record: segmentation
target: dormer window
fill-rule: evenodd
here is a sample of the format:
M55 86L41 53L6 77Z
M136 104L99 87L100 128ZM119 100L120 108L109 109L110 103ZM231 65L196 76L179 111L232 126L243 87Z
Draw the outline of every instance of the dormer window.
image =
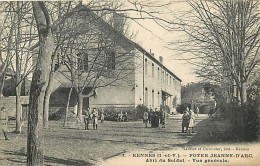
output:
M115 52L111 51L110 51L106 53L106 65L107 69L111 70L115 70Z
M78 70L83 71L87 71L88 69L88 54L86 53L78 53L77 56L77 62Z

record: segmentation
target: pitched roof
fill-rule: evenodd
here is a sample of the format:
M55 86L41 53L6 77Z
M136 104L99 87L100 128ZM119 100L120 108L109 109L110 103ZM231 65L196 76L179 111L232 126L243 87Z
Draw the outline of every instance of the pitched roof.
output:
M135 48L142 53L152 60L161 67L169 73L176 79L181 82L182 80L166 67L161 63L153 56L142 47L138 44L134 42L128 38L123 34L109 24L101 18L101 17L94 13L95 12L86 6L81 4L80 4L76 6L71 13L69 13L63 17L59 20L56 21L56 25L51 27L55 29L57 26L59 24L66 19L63 19L70 16L75 12L79 12L82 11L87 12L87 14L91 16L94 19L91 22L95 23L100 30L103 31L108 31L110 34L115 36L122 41L123 40L129 44L129 46L131 46ZM31 51L32 50L39 46L39 43L36 43L35 45L31 47ZM116 41L119 43L120 43L120 41Z
M76 6L79 8L79 11L88 11L89 13L99 25L102 25L97 27L99 27L103 30L104 29L108 29L111 34L111 32L113 33L117 36L119 36L131 45L144 54L149 58L155 62L157 64L164 69L169 73L176 79L181 82L182 80L166 67L161 63L153 56L142 47L138 44L134 42L128 38L123 34L114 28L109 24L102 19L102 18L95 14L92 10L87 7L83 5Z

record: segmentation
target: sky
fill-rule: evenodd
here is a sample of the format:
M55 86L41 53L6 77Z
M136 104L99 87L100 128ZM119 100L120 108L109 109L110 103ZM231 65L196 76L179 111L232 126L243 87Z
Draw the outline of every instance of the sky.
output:
M136 35L135 41L143 47L146 51L150 52L154 53L156 59L159 59L159 56L163 56L163 64L170 70L174 73L182 80L182 84L184 85L191 82L195 82L199 81L195 74L193 68L195 67L184 60L177 60L181 58L181 56L177 51L167 48L168 42L172 41L176 42L183 35L179 32L174 31L170 32L165 30L160 26L152 20L142 19L144 20L140 20L130 21L131 29L134 32L138 32ZM185 11L190 10L189 6L186 2L176 1L170 6L170 9L175 12L170 14L164 13L165 17L172 17L171 15L175 13L176 17ZM167 1L162 0L162 3ZM141 24L142 26L138 25Z

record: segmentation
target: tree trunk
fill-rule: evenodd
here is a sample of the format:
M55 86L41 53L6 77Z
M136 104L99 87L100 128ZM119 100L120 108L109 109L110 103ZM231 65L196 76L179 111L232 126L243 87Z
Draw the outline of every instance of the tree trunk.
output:
M49 102L51 93L47 90L44 98L44 104L43 119L43 127L47 129L48 128L49 128L48 122L49 114Z
M19 84L16 88L16 131L15 129L16 133L21 133L21 126L22 112L22 108L20 96L21 96L21 83L19 83Z
M1 76L0 74L0 97L4 96L3 95L3 91L5 78L5 70Z
M63 127L65 127L67 122L68 112L69 112L69 108L70 98L71 100L72 87L71 87L69 92L68 99L66 107L65 116Z
M82 116L83 102L82 92L81 92L79 93L78 94L78 105L79 103L78 108L77 115L81 123L82 119Z
M17 32L15 35L15 47L16 71L15 70L16 78L15 76L16 84L16 132L19 133L21 132L21 117L22 113L21 112L22 110L20 98L21 94L21 84L22 86L21 79L21 63L20 56L22 56L22 53L19 52L20 48L21 34L21 15L20 2L16 2L17 4Z
M244 83L241 83L240 97L241 101L241 106L243 106L247 101L247 92L246 87Z
M43 126L44 128L48 128L50 126L48 126L49 110L49 104L50 98L52 91L53 78L53 71L52 73L51 71L48 85L45 95L44 102L43 121Z
M36 20L39 38L39 52L36 67L33 76L30 91L29 105L28 120L27 148L27 166L36 166L44 164L43 143L43 109L44 97L46 89L48 84L51 65L51 59L52 53L54 49L53 47L54 43L53 41L49 23L50 19L46 8L44 2L38 1L34 1L36 2L32 2L33 8L33 13Z

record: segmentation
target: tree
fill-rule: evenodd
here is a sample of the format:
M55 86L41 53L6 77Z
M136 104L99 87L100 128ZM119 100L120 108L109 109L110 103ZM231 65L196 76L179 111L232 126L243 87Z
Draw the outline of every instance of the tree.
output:
M2 47L2 51L6 56L6 62L4 68L8 65L8 69L12 72L11 76L15 83L16 99L16 132L19 133L21 132L21 123L22 107L20 99L22 86L22 83L31 72L34 66L30 63L31 59L31 55L30 51L31 43L33 43L35 39L33 19L29 19L33 16L28 12L31 10L29 2L6 2L1 5L3 10L10 9L6 12L3 13L8 21L9 19L10 23L3 24L3 28L10 30L9 37L6 31L7 30L3 30L2 37L3 35L3 43L5 43L4 37L8 37L8 42L7 47ZM4 79L2 79L2 83L1 88L2 90L4 83ZM3 78L5 74L3 72Z
M103 21L93 13L82 6L77 9L81 11L68 20L65 31L72 32L73 40L66 41L60 48L61 50L60 55L69 72L69 75L64 72L62 72L70 81L77 94L78 112L77 114L80 120L82 113L83 97L88 97L92 96L96 89L102 87L119 85L120 83L129 81L128 76L130 74L134 71L131 60L135 54L133 45L124 46L120 46L121 37L124 36L119 32L115 32ZM83 18L87 15L92 15L91 17ZM72 21L76 19L76 22ZM88 26L89 24L93 25ZM84 27L86 28L79 28Z
M0 74L0 96L2 96L2 92L3 90L6 73L7 68L10 64L10 59L12 56L11 52L13 37L13 33L15 28L14 25L15 25L14 22L16 16L9 12L5 13L0 13L3 15L3 19L2 23L0 36L1 44L0 57L1 61ZM10 2L10 6L9 4L6 8L10 10L12 9L14 3ZM2 4L1 2L2 7L6 5L3 1Z
M46 94L46 89L48 85L50 77L51 64L52 60L51 59L52 55L55 51L53 40L53 32L69 17L74 13L80 12L76 10L72 10L64 13L61 18L57 20L51 26L50 20L50 16L44 2L32 2L34 17L36 21L38 31L39 41L39 48L36 66L33 76L30 93L29 109L28 120L28 127L27 150L27 165L43 165L43 149L42 151L43 141L42 126L44 97ZM104 2L105 4L94 7L93 6L94 1L91 1L87 4L91 6L91 9L83 8L83 11L94 11L98 12L102 11L113 12L119 11L123 12L130 11L139 12L142 19L142 13L148 15L147 19L159 19L158 15L153 16L154 12L150 13L142 9L142 4L138 3L133 3L134 7L133 8L118 10L107 8L109 2ZM68 52L73 48L70 44L74 42L64 43L71 47L69 47ZM70 73L77 73L75 77L79 76L77 71ZM98 85L103 86L103 82L99 82ZM71 40L75 40L75 38L68 36ZM76 84L79 84L75 78L71 80L75 80ZM76 86L83 88L87 86ZM149 3L145 7L149 8ZM83 83L85 84L89 83L84 81ZM159 8L159 6L155 6L155 8ZM79 29L75 29L76 31L80 31ZM70 70L74 70L73 66ZM162 18L160 21L164 21ZM79 67L75 69L79 70ZM115 77L117 74L115 72ZM79 62L76 66L78 66ZM91 77L87 77L88 79ZM81 115L81 113L78 114Z
M205 96L206 95L203 90L204 90L203 87L204 83L200 82L201 83L190 83L185 86L182 86L181 91L182 103L191 104L192 109L195 103L196 104L204 102Z
M250 75L260 61L259 56L259 36L260 32L259 15L257 9L259 5L257 1L244 0L234 1L188 1L189 5L192 7L192 11L187 20L182 20L183 25L182 29L189 37L186 41L181 42L190 48L186 47L180 51L186 52L190 52L195 55L192 59L193 63L197 64L199 69L196 73L201 77L218 82L222 82L225 77L229 79L229 84L231 85L235 84L237 92L238 99L242 105L246 102L246 88Z
M228 91L227 95L228 99L224 102L229 102L232 108L228 110L231 116L231 120L233 124L233 130L238 139L244 139L245 132L248 119L245 118L249 111L246 105L247 99L247 89L250 84L250 79L260 61L259 51L260 43L260 33L259 14L258 10L259 6L259 1L241 0L206 1L198 0L200 1L190 1L188 2L192 9L190 17L186 18L193 21L182 20L183 25L182 30L188 35L188 39L182 42L182 44L186 43L186 48L180 51L186 52L189 51L195 56L191 59L198 67L197 74L200 76L209 80L217 82L226 91Z
M50 27L50 19L44 2L32 2L34 17L36 21L39 39L39 52L37 60L37 64L34 72L31 85L29 102L28 123L27 150L27 165L43 165L44 160L43 159L43 132L42 128L43 128L42 122L43 116L43 109L44 97L45 93L48 83L51 64L51 57L54 50L53 45L53 39Z

